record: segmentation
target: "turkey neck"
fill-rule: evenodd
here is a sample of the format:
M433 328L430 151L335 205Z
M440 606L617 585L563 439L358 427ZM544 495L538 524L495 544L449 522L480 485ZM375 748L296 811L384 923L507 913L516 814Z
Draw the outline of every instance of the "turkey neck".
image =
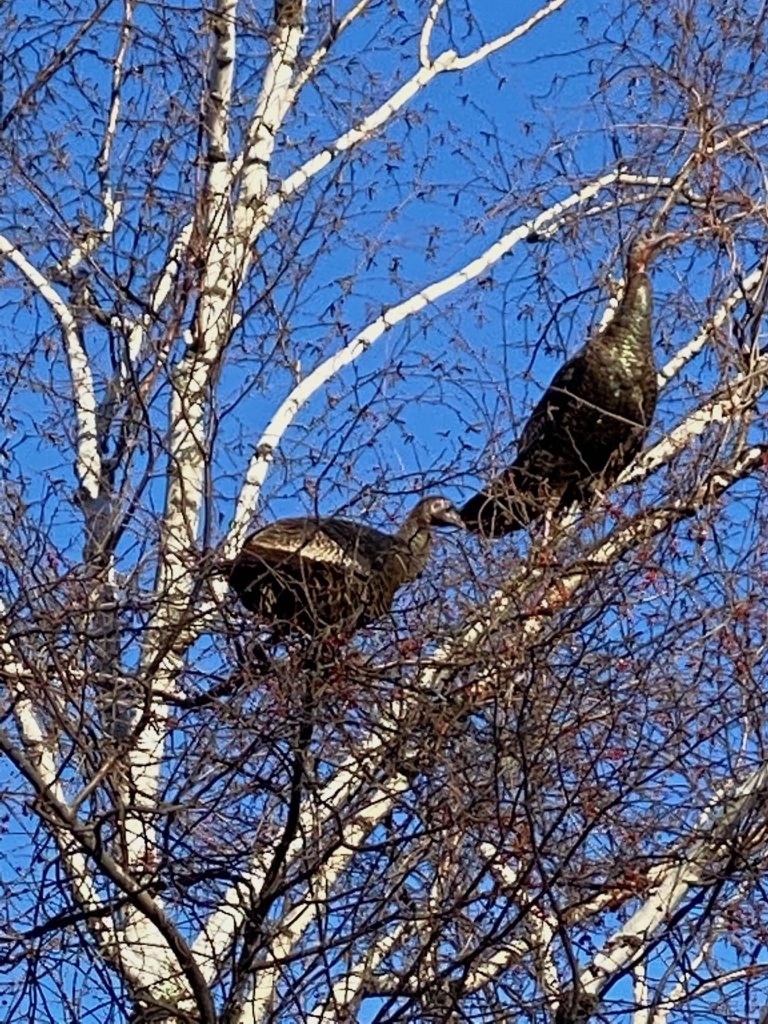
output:
M396 537L398 542L389 557L390 571L403 582L416 579L426 567L429 557L432 540L432 535L430 527L418 518L408 518L397 532Z
M601 335L596 338L593 344L599 353L601 348L606 350L605 366L614 366L624 373L632 375L645 368L654 368L654 359L651 338L652 290L650 279L646 273L637 271L628 278L627 286L614 318Z

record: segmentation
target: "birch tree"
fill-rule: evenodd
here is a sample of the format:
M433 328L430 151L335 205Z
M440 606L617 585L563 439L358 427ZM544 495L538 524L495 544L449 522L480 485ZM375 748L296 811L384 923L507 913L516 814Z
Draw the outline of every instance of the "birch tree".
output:
M579 0L497 5L487 0L277 0L276 4L215 0L207 7L123 0L36 6L11 0L0 13L5 38L0 99L3 427L0 449L0 747L3 755L2 1020L239 1023L352 1021L599 1022L765 1021L768 995L764 869L768 864L765 653L768 634L764 417L768 361L763 320L768 283L766 6L757 1L627 0L600 10ZM629 243L646 228L679 233L654 269L660 402L649 444L613 490L552 525L494 543L447 535L425 573L382 619L313 668L290 641L255 657L263 633L228 590L225 568L253 526L286 515L345 514L390 530L422 494L440 492L458 501L512 460L515 438L555 368L612 313ZM302 716L311 692L311 736Z

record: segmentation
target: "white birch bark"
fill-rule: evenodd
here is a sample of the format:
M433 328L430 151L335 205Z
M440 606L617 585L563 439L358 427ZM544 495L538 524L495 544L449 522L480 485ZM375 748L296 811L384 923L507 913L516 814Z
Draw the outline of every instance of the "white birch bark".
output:
M434 0L418 36L418 68L399 89L320 152L309 157L270 193L269 178L277 137L298 96L331 50L332 39L322 42L297 74L302 27L276 26L261 89L242 153L232 159L229 136L235 68L237 3L219 0L211 17L216 39L205 124L210 161L203 221L182 231L155 286L149 312L134 323L117 322L128 338L125 380L140 356L153 317L165 303L195 228L205 242L197 322L186 337L187 350L172 371L168 442L169 472L155 610L142 660L144 682L155 690L147 714L137 722L130 759L131 807L125 826L127 864L103 855L98 867L130 896L123 926L95 916L96 937L132 986L214 1020L209 990L249 910L245 892L259 892L266 872L265 850L255 850L249 874L230 889L189 949L164 917L161 900L141 892L137 880L154 854L154 821L146 812L157 798L168 731L167 696L194 632L184 625L195 577L207 461L207 419L217 370L237 322L236 299L252 268L254 245L277 212L341 155L365 144L441 74L467 71L507 47L562 8L567 0L551 0L517 27L463 56L450 49L432 57L432 37L446 2ZM612 186L654 188L660 181L611 170L494 241L481 255L384 311L338 352L317 366L280 404L255 447L227 539L227 553L237 551L279 443L309 399L392 329L478 278L531 233L552 234L566 223L566 217ZM597 997L612 977L632 966L690 891L707 883L706 871L766 793L763 767L707 811L681 861L660 870L651 895L583 971L581 988ZM410 785L404 776L396 774L372 787L362 808L344 822L343 839L275 931L240 1019L246 1024L265 1020L286 963L364 842ZM34 768L29 774L60 820L52 831L80 908L101 910L87 857L96 856L63 794L54 747L47 741L23 685L24 669L4 646L3 676L18 678L14 714ZM530 640L596 571L617 559L637 538L650 539L762 463L764 450L749 447L689 497L623 525L591 552L588 566L574 568L527 610L521 633ZM84 494L97 499L102 476L93 375L76 320L58 291L7 238L0 237L0 250L50 308L61 328L73 387L76 422L76 471ZM626 481L646 474L667 462L709 428L748 413L764 387L768 365L762 356L720 394L690 415L625 476ZM113 232L122 212L107 175L120 114L120 99L134 10L133 0L126 0L112 79L112 95L98 167L104 223L70 252L62 267L70 272L84 263ZM552 1005L561 983L554 955L555 919L538 911L531 916L526 937L494 952L471 976L470 987L481 988L518 957L534 955L544 993ZM387 729L379 729L360 745L303 815L298 835L318 831L333 814L342 817L360 786L360 768L379 768ZM423 664L415 688L440 690L455 664L500 628L511 609L509 592L499 594ZM403 937L404 925L383 936L309 1015L318 1024L355 1005L365 981ZM703 330L663 368L660 377L666 383L702 350L761 279L762 269L746 277L741 294L730 295ZM369 0L360 0L340 19L334 39L365 11ZM408 709L407 699L393 705L386 724L396 726ZM295 839L288 851L288 864L301 855L303 839Z
M639 538L646 540L668 528L671 523L691 514L762 464L764 453L760 447L745 451L729 470L718 474L701 486L690 501L673 503L667 509L652 512L617 532L590 553L587 567L565 572L553 587L542 595L520 625L521 634L531 641L557 609L564 607L601 566L608 566ZM286 961L314 917L318 890L328 891L349 863L363 839L393 808L401 788L396 777L388 785L377 790L364 815L358 815L349 825L345 843L318 874L306 902L298 903L274 942L271 953L278 963ZM507 612L512 609L509 598L501 595L496 601L431 658L414 683L413 692L439 692L445 672L449 673L490 633L502 627ZM269 1010L280 971L266 969L261 972L251 1001L243 1017L244 1024L256 1024ZM214 916L203 931L208 954L212 961L228 943L228 930L237 927L239 915L233 910L230 896L227 910ZM359 757L351 759L350 769L341 768L328 791L319 802L322 807L333 800L334 816L356 786L361 763ZM382 737L386 730L380 728L367 744L364 756L370 770L384 744ZM552 964L544 968L546 976L551 982L555 976ZM258 878L251 875L247 884L257 886ZM322 819L307 828L322 829ZM198 942L194 952L205 955ZM539 950L545 940L539 936ZM479 700L483 693L476 691Z
M689 894L698 887L715 884L721 877L719 869L737 841L745 854L754 852L757 847L764 847L768 836L766 830L765 801L768 794L768 765L763 765L745 779L715 797L686 841L679 844L676 859L657 879L647 897L621 928L608 939L602 949L582 971L579 983L585 994L598 998L608 982L632 964L641 962L649 946L661 928L671 921L675 911Z
M251 513L256 503L277 447L299 411L314 394L344 368L358 359L391 328L413 316L479 277L534 232L554 232L566 214L585 203L606 188L617 183L629 185L643 184L642 179L624 174L620 171L611 171L588 183L568 197L521 224L490 245L482 254L442 279L429 285L402 302L385 310L377 319L363 329L342 349L319 365L296 386L276 411L260 438L249 466L238 500L236 512L225 545L225 554L232 556L242 545Z
M64 348L72 383L74 408L77 426L76 437L76 472L81 486L87 497L94 498L98 495L101 466L96 423L96 402L93 377L77 324L66 302L54 287L36 267L27 260L23 253L4 236L0 236L0 255L9 260L21 273L50 309L61 329L64 341Z

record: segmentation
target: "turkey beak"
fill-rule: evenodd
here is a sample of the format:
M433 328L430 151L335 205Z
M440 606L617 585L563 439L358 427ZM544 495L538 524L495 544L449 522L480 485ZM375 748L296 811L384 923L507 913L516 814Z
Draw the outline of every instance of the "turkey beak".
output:
M464 529L465 525L457 509L453 507L449 507L435 514L433 518L433 525L440 527L456 527Z

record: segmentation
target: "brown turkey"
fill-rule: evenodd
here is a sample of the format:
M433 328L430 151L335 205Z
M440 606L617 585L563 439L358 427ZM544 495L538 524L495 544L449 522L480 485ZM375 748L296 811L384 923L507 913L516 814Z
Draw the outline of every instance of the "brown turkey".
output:
M466 526L492 539L525 527L548 510L563 510L575 502L585 503L596 489L610 486L641 448L649 430L657 401L657 375L651 339L652 309L652 285L646 269L653 255L679 237L676 233L637 238L629 249L624 292L612 321L560 368L523 429L514 463L465 504L460 513Z
M340 518L288 518L277 521L251 534L231 566L229 580L243 604L265 624L272 627L275 638L298 632L312 637L351 632L385 615L390 609L397 589L421 575L429 559L433 527L463 526L459 513L446 498L429 496L418 503L395 534L388 534L362 523Z

